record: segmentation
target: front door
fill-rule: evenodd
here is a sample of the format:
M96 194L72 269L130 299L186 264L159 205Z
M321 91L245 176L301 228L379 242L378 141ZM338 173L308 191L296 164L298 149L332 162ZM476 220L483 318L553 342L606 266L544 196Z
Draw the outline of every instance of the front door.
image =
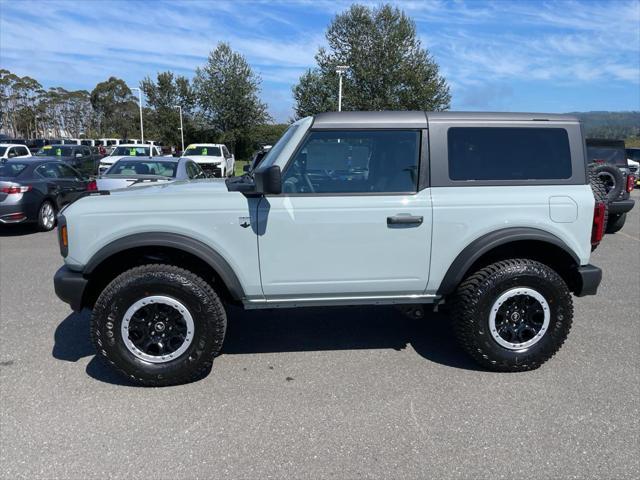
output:
M263 198L259 204L258 221L258 237L262 287L267 300L290 298L361 298L421 294L426 288L429 271L431 232L431 201L428 188L418 192L418 185L421 132L412 130L365 130L337 131L311 131L283 172L283 194Z

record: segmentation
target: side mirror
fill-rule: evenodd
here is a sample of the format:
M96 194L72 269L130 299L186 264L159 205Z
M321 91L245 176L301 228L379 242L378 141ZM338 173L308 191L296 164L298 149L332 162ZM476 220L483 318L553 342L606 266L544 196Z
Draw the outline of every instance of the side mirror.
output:
M256 193L267 194L280 194L282 190L281 170L279 166L273 165L265 169L254 172L255 185Z
M250 164L245 164L243 168L243 170L246 174L247 173L249 172L251 167Z

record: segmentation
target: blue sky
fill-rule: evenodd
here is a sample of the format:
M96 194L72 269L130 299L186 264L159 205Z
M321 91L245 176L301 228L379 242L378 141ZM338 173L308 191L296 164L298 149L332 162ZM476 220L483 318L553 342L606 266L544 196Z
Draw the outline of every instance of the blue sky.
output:
M191 77L196 67L204 63L209 51L220 41L226 41L246 58L263 79L261 96L275 119L283 122L292 115L291 87L306 69L313 66L316 49L325 44L324 33L332 17L353 3L336 0L251 2L247 1L138 1L66 0L60 1L0 0L0 66L20 75L33 76L46 87L59 86L69 89L90 89L113 74L134 86L144 77L166 69ZM599 110L640 110L640 0L601 1L463 1L425 0L394 2L416 21L419 38L440 66L452 89L452 110L529 111L556 112Z

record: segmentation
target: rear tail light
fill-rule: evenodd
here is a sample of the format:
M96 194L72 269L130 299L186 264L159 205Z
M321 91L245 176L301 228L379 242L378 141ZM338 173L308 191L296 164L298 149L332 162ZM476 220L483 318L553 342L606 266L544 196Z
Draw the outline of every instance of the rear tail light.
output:
M7 194L18 194L27 192L31 190L33 188L30 186L13 186L9 187L6 187L0 188L0 192Z
M603 238L605 225L604 223L606 208L605 204L601 202L597 202L594 209L594 213L592 229L591 242L592 246L597 246Z
M633 175L629 175L627 176L626 189L628 193L629 191L629 193L633 191L635 182L635 176Z
M87 184L86 189L88 191L96 191L98 190L97 183L94 179Z

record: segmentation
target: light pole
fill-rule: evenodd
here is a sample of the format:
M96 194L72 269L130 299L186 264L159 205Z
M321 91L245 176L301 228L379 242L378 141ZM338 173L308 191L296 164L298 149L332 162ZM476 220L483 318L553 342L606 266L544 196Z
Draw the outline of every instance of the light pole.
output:
M349 66L343 65L338 65L336 68L336 73L338 74L339 78L338 107L338 111L341 111L342 101L342 77L344 73L348 70Z
M140 88L136 87L131 87L131 90L137 90L139 94L139 107L140 119L141 139L141 144L144 144L144 135L143 126L142 105L142 93Z
M182 150L183 155L184 153L184 140L183 127L183 123L182 110L181 105L175 105L174 107L179 109L180 119L181 142Z

